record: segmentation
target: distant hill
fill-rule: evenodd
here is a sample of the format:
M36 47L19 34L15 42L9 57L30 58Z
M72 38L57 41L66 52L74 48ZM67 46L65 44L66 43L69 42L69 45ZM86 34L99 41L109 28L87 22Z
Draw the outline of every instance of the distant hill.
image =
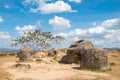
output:
M0 51L19 51L17 49L13 49L7 48L0 48Z
M105 48L103 49L112 50L120 50L120 48L116 48L112 47L114 48Z

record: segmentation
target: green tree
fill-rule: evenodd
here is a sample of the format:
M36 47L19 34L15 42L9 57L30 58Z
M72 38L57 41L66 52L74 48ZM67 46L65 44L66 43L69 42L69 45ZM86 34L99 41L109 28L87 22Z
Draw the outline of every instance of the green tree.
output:
M13 42L11 46L23 46L24 48L28 48L29 47L28 43L29 41L25 36L21 36L18 38L12 39L12 43Z
M64 38L60 36L52 36L54 35L50 32L43 32L40 30L35 30L32 32L28 32L26 33L24 32L25 35L14 39L12 39L13 43L12 45L14 46L18 46L19 45L25 48L30 48L36 51L41 50L42 51L46 51L46 50L54 45L54 47L58 44L60 44L61 40L65 39Z

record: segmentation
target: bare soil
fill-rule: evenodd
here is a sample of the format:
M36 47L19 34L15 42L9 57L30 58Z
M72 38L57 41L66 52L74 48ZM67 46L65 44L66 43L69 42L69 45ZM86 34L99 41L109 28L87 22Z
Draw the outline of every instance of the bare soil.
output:
M20 63L18 64L22 64L22 65L18 67L14 66L19 63L15 62L15 61L19 60L14 56L12 56L4 57L0 58L0 80L120 80L120 70L119 72L120 66L120 53L112 51L111 50L110 55L112 66L111 65L112 70L108 71L101 72L99 71L82 70L79 69L80 65L78 64L61 64L54 60L55 59L49 58L43 58L42 61L34 62L36 61L32 62L28 62Z
M79 69L79 65L77 64L61 64L55 61L51 58L44 58L42 62L28 62L18 63L23 65L19 66L20 67L15 67L15 64L19 64L15 62L10 61L12 62L7 62L2 65L3 68L8 72L13 75L11 78L13 80L31 80L29 79L34 80L93 80L97 79L104 80L111 80L109 79L113 80L116 79L114 80L118 79L114 77L109 74L104 73L100 72L94 72L85 70L81 70ZM24 65L30 65L30 68L29 69Z

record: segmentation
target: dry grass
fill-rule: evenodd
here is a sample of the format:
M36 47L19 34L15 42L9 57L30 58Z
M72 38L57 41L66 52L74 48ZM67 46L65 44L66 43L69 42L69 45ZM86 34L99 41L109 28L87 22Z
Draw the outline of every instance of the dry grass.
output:
M0 80L11 80L10 77L11 75L2 69L0 69Z
M104 73L108 73L117 78L120 79L120 69L119 71L120 67L120 53L119 53L116 51L110 51L110 56L112 65L111 66L112 70L111 71L107 71ZM9 78L12 76L12 75L7 72L1 67L3 63L10 62L11 61L15 61L18 59L14 56L8 56L4 57L0 57L0 80L13 80ZM62 80L81 80L81 78L79 78L79 75L75 75L77 76L72 76L68 78L63 79L65 78L62 79ZM18 80L32 80L34 79L22 78L20 79ZM101 80L101 76L100 78L98 77L94 80ZM57 80L61 80L61 79L57 79ZM107 80L109 79L104 79ZM104 80L103 78L102 80Z
M112 70L107 73L109 73L116 77L118 77L120 80L120 53L117 51L110 51L110 57L112 66L111 64L111 66Z
M1 67L3 63L11 61L16 61L17 59L13 56L8 56L4 57L0 57L0 80L13 80L9 78L12 76L12 75L7 72Z
M21 78L19 79L16 80L34 80L36 79L26 78Z

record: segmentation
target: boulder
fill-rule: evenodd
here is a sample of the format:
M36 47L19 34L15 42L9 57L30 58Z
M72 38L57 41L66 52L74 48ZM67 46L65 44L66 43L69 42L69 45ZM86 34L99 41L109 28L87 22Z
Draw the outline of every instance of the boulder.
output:
M110 63L109 54L107 50L94 48L92 49L88 49L84 50L84 54L83 52L81 60L80 68L84 69L85 68L91 68L105 70L110 68Z
M54 48L48 51L48 56L52 57L56 56L57 52L56 50L58 49L54 49Z
M69 48L67 51L67 57L66 55L67 61L67 63L77 63L81 61L82 54L84 49L78 48Z
M105 70L110 68L110 62L109 55L107 50L94 48L92 42L85 40L81 40L74 42L67 50L67 55L62 58L61 61L63 61L69 63L80 63L80 68L90 68L99 69L103 69Z
M65 49L52 49L48 51L48 56L53 57L54 57L54 59L60 62L62 61L64 60L62 60L65 55L66 57L66 54L67 50Z
M65 55L62 57L61 58L59 61L59 63L68 63L67 60L67 55Z
M18 51L17 56L19 57L19 61L31 61L32 60L32 56L33 52L31 49L27 48L22 48Z
M32 56L35 58L43 58L47 57L47 53L45 52L37 52Z
M67 49L67 62L70 63L77 63L81 61L82 53L84 53L85 48L86 49L90 49L94 48L92 42L85 40L80 40L78 41L77 41L71 44L73 45L69 46L71 47Z
M70 47L71 48L79 48L82 49L80 48L89 49L94 48L93 44L92 43L92 42L85 40L78 40L80 41L73 42Z
M60 50L57 50L57 52L56 56L54 56L55 59L60 62L63 57L66 56L66 53Z

